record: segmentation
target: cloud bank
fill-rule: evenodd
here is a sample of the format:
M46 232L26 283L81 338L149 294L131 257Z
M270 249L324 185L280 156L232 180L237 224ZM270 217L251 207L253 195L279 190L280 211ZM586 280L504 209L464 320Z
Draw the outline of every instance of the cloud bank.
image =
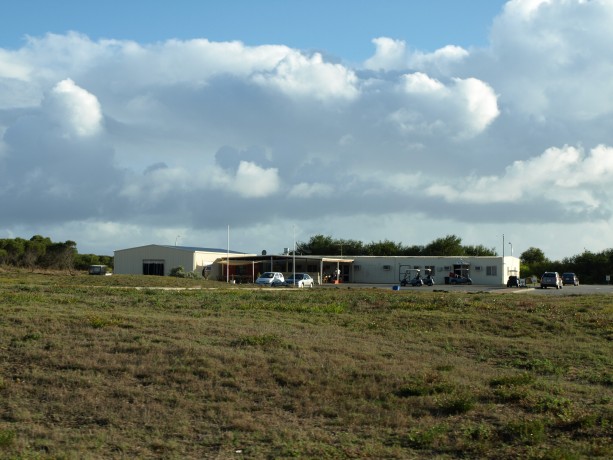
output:
M78 32L30 38L19 50L0 49L0 190L3 238L40 234L77 241L81 252L111 253L115 249L150 243L172 244L180 234L183 244L225 247L227 226L233 228L233 249L256 252L291 246L292 230L297 227L300 241L319 233L369 242L385 239L420 245L450 233L462 237L465 243L499 247L502 233L515 240L516 248L540 247L552 258L574 255L587 247L596 250L613 246L602 234L612 234L613 188L612 79L613 57L607 44L613 42L613 2L609 0L511 0L492 22L489 47L468 50L451 44L433 52L420 51L393 37L373 37L374 54L359 66L326 60L323 55L278 45L249 47L239 41L171 40L152 44L115 40L93 41Z

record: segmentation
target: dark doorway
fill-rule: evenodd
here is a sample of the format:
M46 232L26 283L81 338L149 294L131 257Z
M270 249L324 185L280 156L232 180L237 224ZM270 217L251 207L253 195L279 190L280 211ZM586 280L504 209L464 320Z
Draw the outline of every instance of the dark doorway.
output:
M164 276L164 261L145 260L143 263L143 275Z

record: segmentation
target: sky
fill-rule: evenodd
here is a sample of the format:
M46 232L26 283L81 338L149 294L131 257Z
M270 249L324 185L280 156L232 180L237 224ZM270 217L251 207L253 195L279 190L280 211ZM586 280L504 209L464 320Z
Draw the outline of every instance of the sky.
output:
M483 245L505 255L517 255L531 247L540 248L552 261L613 246L613 0L382 0L290 1L107 1L103 2L24 0L5 4L0 22L0 238L47 236L54 241L76 240L79 252L112 255L114 250L150 244L227 248L248 253L279 253L318 234L368 243L389 240L410 246L425 245L445 235L457 235L465 245Z

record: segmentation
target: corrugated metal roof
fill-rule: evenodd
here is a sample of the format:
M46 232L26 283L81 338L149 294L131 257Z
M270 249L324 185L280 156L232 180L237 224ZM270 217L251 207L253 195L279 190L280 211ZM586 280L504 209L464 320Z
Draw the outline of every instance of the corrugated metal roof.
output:
M236 254L245 254L247 253L232 250L228 251L227 249L214 248L192 247L183 246L165 245L158 245L163 247L189 251L192 252L203 252L222 253L227 254L225 253Z

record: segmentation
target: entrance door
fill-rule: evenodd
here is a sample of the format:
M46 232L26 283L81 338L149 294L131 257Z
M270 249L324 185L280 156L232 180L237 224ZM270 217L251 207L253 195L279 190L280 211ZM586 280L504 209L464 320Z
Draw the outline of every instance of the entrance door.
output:
M453 269L454 274L457 276L465 277L469 277L470 265L468 264L454 264Z
M144 260L143 263L143 275L147 275L164 276L164 261Z

